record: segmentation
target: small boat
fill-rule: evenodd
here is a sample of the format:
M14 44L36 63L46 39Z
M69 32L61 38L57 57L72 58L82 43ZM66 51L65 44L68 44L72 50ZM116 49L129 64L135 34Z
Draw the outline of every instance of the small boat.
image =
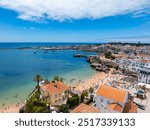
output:
M81 54L74 54L74 57L81 57Z
M72 56L77 57L87 57L85 55L79 54L75 54Z

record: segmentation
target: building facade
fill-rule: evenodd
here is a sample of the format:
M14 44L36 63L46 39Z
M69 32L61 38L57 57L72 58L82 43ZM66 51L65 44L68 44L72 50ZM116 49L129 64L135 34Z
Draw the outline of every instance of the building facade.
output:
M96 104L96 108L100 109L103 112L123 112L125 105L128 101L128 92L124 90L119 89L104 85L101 85L98 89L96 93L96 97L94 99Z
M51 82L47 84L43 84L45 85L41 86L41 92L45 100L51 104L51 105L60 104L64 102L67 98L68 96L69 86L65 85L64 83L59 81L60 82L53 82L55 83Z

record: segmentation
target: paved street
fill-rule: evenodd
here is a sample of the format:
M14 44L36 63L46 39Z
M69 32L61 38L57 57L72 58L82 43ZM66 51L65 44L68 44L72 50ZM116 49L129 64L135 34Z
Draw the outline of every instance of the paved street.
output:
M150 113L150 92L148 92L147 95L147 99L145 100L141 100L140 102L142 103L139 103L145 106L145 110L142 110L138 108L138 113Z

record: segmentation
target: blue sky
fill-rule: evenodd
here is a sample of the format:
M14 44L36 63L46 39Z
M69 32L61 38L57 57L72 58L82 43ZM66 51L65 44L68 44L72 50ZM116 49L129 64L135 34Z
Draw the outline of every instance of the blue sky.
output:
M0 42L103 42L116 41L139 42L137 41L146 42L150 42L150 15L148 7L150 7L150 0L132 0L132 3L127 0L125 2L117 3L109 5L109 3L115 1L113 0L106 0L108 3L104 3L103 0L92 0L96 2L85 5L90 0L82 0L85 2L77 3L72 0L72 3L68 2L66 5L58 2L56 3L51 0L45 0L48 2L42 5L41 0L37 0L38 5L35 4L34 1L30 3L23 2L19 3L20 0L0 0ZM72 6L73 1L75 6L76 7ZM39 6L43 7L45 8L39 8ZM114 7L120 9L113 9ZM133 3L139 1L139 3ZM16 2L18 4L13 4ZM51 5L51 7L47 5ZM60 1L64 0L57 0ZM61 4L61 6L58 5ZM51 10L48 9L51 8Z

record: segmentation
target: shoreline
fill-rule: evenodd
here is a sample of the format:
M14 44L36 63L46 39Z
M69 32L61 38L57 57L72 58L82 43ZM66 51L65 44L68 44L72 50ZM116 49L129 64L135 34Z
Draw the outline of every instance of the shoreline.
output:
M13 104L4 108L0 108L0 113L19 113L19 109L26 103L21 102L17 104Z
M91 86L93 88L97 85L103 83L104 79L107 77L109 77L107 76L111 74L109 73L101 72L95 71L97 72L93 75L83 80L80 80L82 81L75 86L78 86L74 89L77 91L82 92L82 91L90 88Z

